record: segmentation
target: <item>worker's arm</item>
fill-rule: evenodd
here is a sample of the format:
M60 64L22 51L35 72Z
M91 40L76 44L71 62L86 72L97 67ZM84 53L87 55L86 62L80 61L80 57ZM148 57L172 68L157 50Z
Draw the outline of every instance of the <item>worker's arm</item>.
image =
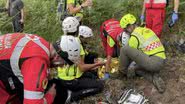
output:
M172 15L171 13L171 18L168 23L169 27L173 27L174 25L177 21L179 17L178 16L178 15L179 2L181 1L178 0L174 0L174 7Z
M144 24L145 14L145 4L144 0L143 1L143 8L142 9L140 18L141 24L142 26Z
M80 12L80 11L82 8L82 6L73 7L75 6L72 4L68 4L69 13L71 14L75 14L79 12Z
M56 94L55 86L54 85L50 88L46 94L44 94L44 91L46 87L48 82L47 75L48 69L47 62L42 58L36 57L32 57L34 58L30 58L24 61L22 66L21 67L22 74L24 77L24 104L43 104L47 103L48 104L52 104L55 96Z
M92 6L92 1L91 0L87 0L84 2L79 6L75 6L75 5L74 1L76 0L72 1L70 0L69 2L68 0L67 6L70 14L75 14L81 11L82 8L83 10L83 8L88 6Z
M178 13L179 4L180 0L174 0L174 12L177 13Z
M109 72L110 70L110 66L112 57L115 49L114 50L115 45L117 45L114 41L110 36L107 36L107 40L106 49L106 54L107 52L106 56L107 54L106 60L107 58L106 67L106 72Z
M25 10L21 9L21 18L20 22L23 23L24 23L24 11Z
M93 70L97 67L104 65L105 65L105 62L99 61L92 64L85 64L84 62L84 58L81 58L80 62L78 64L79 69L84 72L89 70Z
M20 22L23 23L24 21L24 3L20 0L21 1L17 1L17 6L21 13L21 17Z
M141 17L143 15L144 17L145 11L145 4L144 0L143 1L143 5L141 13Z
M106 60L107 58L106 63L106 67L105 65L106 71L106 72L110 72L111 68L110 70L110 66L112 57L111 55L107 55Z

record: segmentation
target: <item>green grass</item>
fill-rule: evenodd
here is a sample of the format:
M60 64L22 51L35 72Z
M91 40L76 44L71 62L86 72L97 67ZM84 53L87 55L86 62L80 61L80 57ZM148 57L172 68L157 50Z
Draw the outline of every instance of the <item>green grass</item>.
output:
M55 0L23 0L25 5L25 25L24 32L26 33L30 33L37 34L44 37L45 38L50 41L54 41L58 36L62 35L61 26L59 22L56 18L56 5ZM131 13L138 17L140 16L142 3L141 0L94 0L94 5L90 11L85 10L85 13L84 24L90 26L94 31L96 35L96 37L99 33L99 28L102 22L110 18L115 18L119 20L120 20L123 15L127 13ZM179 10L179 20L175 27L171 29L167 29L167 25L165 24L164 28L164 32L163 34L167 36L169 34L185 35L185 12L184 3L181 3ZM6 15L8 14L4 13L0 13L0 31L5 34L5 33L9 33L13 32L11 24L11 18ZM169 17L169 15L172 10L172 6L167 7L167 17ZM0 0L0 7L4 7L5 5L5 1L7 0ZM184 2L185 0L180 0ZM97 39L99 43L99 41L101 40Z

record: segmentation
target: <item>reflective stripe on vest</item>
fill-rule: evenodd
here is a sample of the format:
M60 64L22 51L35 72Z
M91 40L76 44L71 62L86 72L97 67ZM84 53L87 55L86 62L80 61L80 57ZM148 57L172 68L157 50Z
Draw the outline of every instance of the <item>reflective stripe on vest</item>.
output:
M138 39L139 37L139 39L141 42L142 44L138 47L141 49L145 48L151 44L153 44L150 42L152 42L158 39L159 38L155 35L154 35L150 37L146 40L147 39L144 39L143 35L138 34L140 33L135 32L131 33L136 36Z
M33 100L42 99L44 96L44 92L33 91L25 90L24 91L24 98L27 99Z
M29 41L33 41L34 42L44 50L47 54L49 57L49 51L46 46L45 46L40 42L39 37L32 38L28 37L32 35L33 34L26 34L24 38L23 36L18 42L16 45L10 58L10 63L12 70L14 74L14 75L18 77L19 81L23 83L23 74L22 76L21 71L19 67L19 59L22 52L24 48Z
M155 3L153 4L158 3L166 3L168 1L164 0L145 0L145 3Z
M164 59L166 58L166 56L164 52L165 50L163 46L160 41L160 40L155 34L153 31L147 28L137 27L133 32L131 35L137 38L139 43L138 44L140 45L136 47L139 48L138 49L142 51L146 54L150 56L153 55L160 57ZM134 44L134 40L131 44L130 42L130 46L132 44L136 45L137 43L137 42L135 43ZM135 47L137 46L133 46Z

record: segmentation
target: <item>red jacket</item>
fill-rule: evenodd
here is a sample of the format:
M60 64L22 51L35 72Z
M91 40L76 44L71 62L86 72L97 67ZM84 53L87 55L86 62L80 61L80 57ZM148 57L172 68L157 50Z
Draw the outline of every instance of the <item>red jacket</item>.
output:
M144 0L145 4L145 8L165 8L166 6L167 0Z
M117 44L118 48L119 46L117 39L118 35L123 32L123 30L120 26L119 21L118 21L114 19L108 19L110 20L105 20L107 21L103 22L100 28L100 36L102 40L103 48L104 46L104 53L105 51L106 55L108 55L112 56L114 51L114 47L111 47L108 43L109 40L108 39L106 35L105 37L104 31L106 31L108 36L110 36L114 41L116 46Z
M18 94L18 95L23 97L22 100L24 99L24 104L44 104L44 102L47 102L47 104L51 104L54 98L50 93L44 94L44 91L48 81L47 77L49 65L49 43L45 40L39 36L30 34L15 33L13 34L8 34L1 36L0 37L0 81L2 81L6 89L6 91L9 95L10 96L14 94ZM3 100L5 104L6 102L7 94L1 95L0 96L2 98L6 98ZM23 90L24 92L24 98L23 95Z

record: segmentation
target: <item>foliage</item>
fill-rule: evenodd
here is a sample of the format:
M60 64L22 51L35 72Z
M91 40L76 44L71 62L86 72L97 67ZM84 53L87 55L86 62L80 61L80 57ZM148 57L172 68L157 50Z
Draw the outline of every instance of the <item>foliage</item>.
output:
M23 0L23 1L25 5L25 25L24 32L27 33L31 33L38 34L50 41L53 41L62 34L60 22L56 19L56 0ZM142 7L142 3L141 0L94 0L93 3L94 3L93 7L85 10L85 16L83 24L87 25L93 28L95 34L98 34L99 28L102 22L110 18L115 18L119 20L120 20L123 15L127 13L131 13L135 15L139 19ZM167 36L168 38L168 34L176 34L185 35L185 28L184 30L185 24L185 12L184 4L185 6L184 0L181 0L182 2L179 9L179 17L180 17L179 21L174 28L171 29L167 28L167 25L164 26L164 31L165 37ZM0 13L0 31L3 33L9 33L13 32L11 24L11 18L7 16L7 13ZM167 7L167 17L169 17L169 15L173 9L172 10L172 6ZM0 8L4 7L5 5L5 1L7 0L0 0ZM97 39L98 43L101 40Z
M42 36L48 40L51 41L56 40L56 38L60 36L62 34L60 22L56 19L56 9L55 0L25 0L23 1L25 6L24 10L25 16L25 22L24 31L25 33L29 33L38 34ZM4 33L9 33L13 32L11 24L11 18L6 15L8 14L4 13L1 13L0 16L0 28L3 34ZM0 0L1 2L2 0ZM2 3L4 4L6 3Z

